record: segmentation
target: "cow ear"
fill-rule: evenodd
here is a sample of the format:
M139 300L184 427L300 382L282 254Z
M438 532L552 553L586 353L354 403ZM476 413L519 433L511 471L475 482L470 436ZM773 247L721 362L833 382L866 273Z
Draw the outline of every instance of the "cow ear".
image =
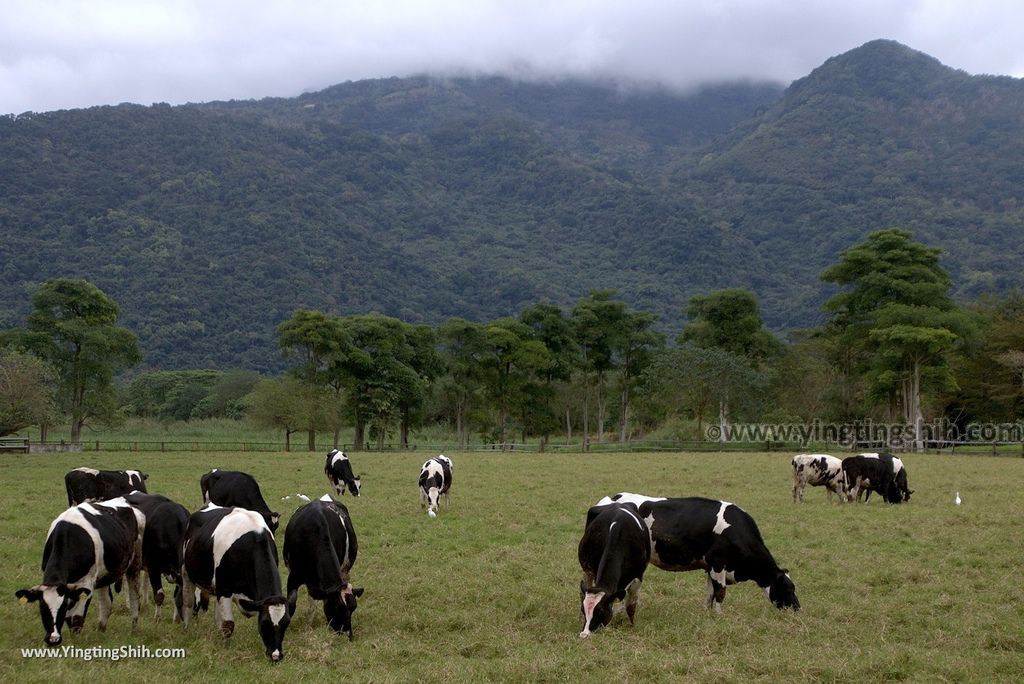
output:
M144 480L148 480L148 474L142 473L142 479Z
M352 589L352 592L357 598L362 596L364 592L364 588L362 587L356 587Z
M21 604L25 604L39 600L41 598L42 592L37 588L31 588L27 589L20 589L16 591L16 596Z
M787 575L789 574L789 570L785 568L781 569L780 570L780 574Z
M238 598L238 606L244 611L248 613L256 613L260 611L262 604L249 600L250 599Z
M67 587L58 587L58 592L67 597L72 602L76 602L84 596L86 597L90 596L92 592L90 589L83 587L77 587L69 584Z

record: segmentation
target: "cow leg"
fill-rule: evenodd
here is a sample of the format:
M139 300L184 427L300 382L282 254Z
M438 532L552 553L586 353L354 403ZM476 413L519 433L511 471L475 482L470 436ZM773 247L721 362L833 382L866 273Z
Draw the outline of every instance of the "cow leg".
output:
M112 598L111 594L108 588L105 587L96 592L96 599L99 613L98 628L101 631L105 631L109 618L111 612Z
M227 646L234 629L234 624L232 612L232 600L230 596L225 597L217 597L215 609L217 625L224 638L224 645Z
M625 604L627 616L631 624L635 624L635 617L638 606L641 586L642 582L641 578L635 578L628 586L626 591Z
M724 601L727 581L727 574L724 568L716 572L714 569L708 571L709 591L706 608L709 609L714 605L716 613L721 613L722 605Z
M181 614L183 624L186 630L195 609L195 599L196 587L190 579L186 572L182 573L180 592Z
M161 610L165 597L164 591L162 587L160 573L147 570L147 574L154 598L155 614L154 612L155 619L159 621L161 617Z
M295 575L297 573L291 572L288 577L287 586L287 593L288 611L289 617L293 617L296 610L297 604L298 589L301 585L301 583Z
M796 503L799 499L802 503L802 490L801 483L798 476L794 475L792 488L792 492L793 502Z
M128 603L129 611L132 617L132 627L135 628L138 624L140 609L140 577L138 571L129 570L130 573L127 577L127 585Z
M174 609L173 622L178 623L182 621L182 613L183 603L182 599L183 593L180 581L177 581L174 586L173 601Z

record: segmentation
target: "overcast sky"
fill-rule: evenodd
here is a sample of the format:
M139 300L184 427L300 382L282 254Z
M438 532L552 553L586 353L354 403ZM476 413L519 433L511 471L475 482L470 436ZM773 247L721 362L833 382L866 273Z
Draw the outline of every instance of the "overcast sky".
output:
M892 38L968 72L1024 76L1024 4L1018 0L947 0L834 2L821 0L178 0L0 0L0 113L17 113L120 103L187 102L294 95L349 80L425 73L502 73L534 78L557 76L597 76L687 88L703 82L740 78L769 79L787 82L802 76L828 58L876 38Z

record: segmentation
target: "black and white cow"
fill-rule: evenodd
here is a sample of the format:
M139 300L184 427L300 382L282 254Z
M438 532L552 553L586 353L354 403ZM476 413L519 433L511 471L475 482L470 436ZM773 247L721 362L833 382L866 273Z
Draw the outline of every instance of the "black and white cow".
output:
M275 662L283 659L283 639L290 620L287 600L282 594L274 536L263 517L254 511L242 508L228 508L209 504L190 516L186 530L182 554L182 590L179 595L185 598L181 608L186 629L193 613L193 598L196 587L216 597L216 621L226 644L235 630L231 606L233 599L247 617L258 612L258 629L268 657Z
M583 627L579 637L584 638L598 629L610 623L617 607L624 605L630 623L634 624L640 589L646 567L650 559L650 536L647 528L638 516L637 506L631 504L618 504L602 507L596 511L592 508L578 550L578 557L583 573L580 590Z
M105 630L111 610L110 586L126 580L128 587L128 603L134 626L138 622L140 521L138 513L120 497L99 503L85 503L69 508L51 523L45 543L41 567L43 574L42 583L32 588L17 590L16 595L23 603L38 601L47 646L57 646L62 642L62 627L66 620L76 633L82 629L90 601L94 595L101 611L98 626L101 631Z
M145 519L142 541L142 566L146 570L153 593L156 619L160 618L165 596L161 581L162 575L175 586L174 621L179 623L181 619L180 609L181 601L177 593L180 587L180 552L189 515L186 508L164 496L138 492L133 492L125 496L129 504L141 511Z
M650 563L664 570L673 571L705 570L709 586L706 606L720 611L728 585L751 580L764 590L769 600L780 609L789 607L799 611L800 605L787 569L779 567L767 547L753 518L739 507L729 502L696 497L680 498L661 498L625 493L604 498L588 511L588 521L607 505L631 503L637 506L639 515L650 531L651 548Z
M296 510L286 527L283 550L284 562L289 569L287 591L290 615L294 615L299 588L305 585L311 599L324 602L324 613L328 626L336 632L347 632L349 639L353 639L352 614L357 608L357 598L363 594L363 588L353 587L349 580L349 573L356 559L358 549L355 531L346 506L325 494L321 499L309 503Z
M117 471L105 471L84 467L80 467L68 472L65 476L65 483L68 499L68 506L74 506L81 503L111 499L136 491L146 492L145 480L149 477L137 470Z
M845 501L846 495L845 479L843 475L842 461L834 456L822 454L800 454L793 457L791 461L793 478L792 496L795 503L798 499L802 503L804 499L804 489L806 485L817 486L822 486L826 488L828 501L831 502L833 493L837 494L840 502Z
M424 462L419 477L419 486L421 498L421 506L426 506L428 515L432 517L436 517L440 496L444 494L446 505L449 505L449 492L453 478L453 463L447 456L439 455Z
M351 463L346 455L340 451L335 449L327 454L325 465L325 474L339 496L344 495L346 486L353 496L359 496L361 487L361 477L353 474Z
M246 473L237 471L224 471L215 468L201 477L200 484L204 502L226 507L239 507L254 511L263 516L272 532L276 532L280 519L280 513L271 511L262 494L259 486L254 477Z
M900 459L888 453L863 453L843 459L842 466L848 489L847 496L849 501L859 500L862 493L866 503L869 499L872 491L879 493L887 503L895 503L908 502L913 491L908 488L906 468Z

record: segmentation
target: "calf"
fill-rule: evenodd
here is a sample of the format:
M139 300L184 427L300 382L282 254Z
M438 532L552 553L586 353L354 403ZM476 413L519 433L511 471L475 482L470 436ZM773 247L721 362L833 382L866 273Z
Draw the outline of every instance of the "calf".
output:
M848 490L847 497L849 501L859 500L861 493L865 494L865 503L869 500L871 491L878 492L886 502L894 504L909 501L912 491L908 487L906 469L901 460L890 454L864 453L846 458L841 463Z
M280 519L280 514L272 511L264 499L257 481L249 474L242 472L213 469L201 477L200 484L204 502L226 507L239 507L254 511L262 515L271 531L276 532Z
M134 626L138 621L140 515L122 499L117 498L100 503L85 503L69 508L51 523L45 543L41 567L43 574L42 583L32 588L17 590L16 595L22 602L39 601L45 644L56 647L62 640L62 629L66 619L75 633L82 629L91 598L95 594L100 613L98 628L104 631L109 618L112 598L109 586L128 580L128 603Z
M357 606L357 598L363 594L363 588L354 588L349 580L349 572L356 559L358 549L355 531L346 507L328 495L297 509L286 527L283 550L284 561L289 570L287 585L289 615L294 615L299 587L305 585L311 599L324 602L324 613L329 627L337 632L347 632L350 641L353 637L351 617Z
M780 568L767 548L753 518L733 503L697 497L679 498L662 498L623 493L601 499L588 513L589 521L606 507L621 502L634 502L638 508L638 513L650 532L650 563L664 570L673 571L705 570L709 585L706 606L720 611L725 597L726 586L751 579L764 590L769 600L780 609L788 607L798 611L800 606L793 583L786 569Z
M274 536L261 514L242 508L226 508L209 504L190 516L186 529L182 554L182 589L179 595L186 598L182 603L183 621L187 629L193 610L192 598L197 587L216 597L216 624L227 642L235 631L231 605L234 599L246 616L257 612L259 632L269 658L276 662L283 658L283 639L290 620L287 601L282 594Z
M634 623L643 575L650 558L650 539L648 530L638 517L637 508L634 504L614 504L589 513L584 535L579 544L578 557L583 573L580 590L583 627L579 637L584 638L612 621L617 601L623 601L630 623Z
M334 449L326 456L325 470L326 476L340 497L344 495L346 486L353 496L359 496L361 487L361 477L354 475L349 458L341 451Z
M443 494L447 505L449 504L449 491L452 483L453 473L453 462L443 454L428 460L423 464L419 477L419 486L421 498L421 506L427 506L427 512L430 517L436 516L440 496Z
M94 501L102 501L124 495L136 490L146 492L145 480L149 477L137 470L117 471L103 471L85 467L80 467L68 472L65 476L65 483L69 507L82 503Z
M843 476L842 461L834 456L821 454L804 454L794 456L791 462L793 473L793 486L792 491L794 503L798 500L802 503L804 499L804 489L807 484L814 486L822 486L826 488L828 501L831 502L833 493L837 494L841 502L845 500L846 494L845 480Z
M141 547L142 565L146 572L153 592L156 618L160 618L165 596L161 581L161 575L175 585L174 622L181 622L180 606L182 599L177 594L180 583L180 551L189 515L185 507L161 495L152 495L134 491L124 498L144 515L145 521Z

